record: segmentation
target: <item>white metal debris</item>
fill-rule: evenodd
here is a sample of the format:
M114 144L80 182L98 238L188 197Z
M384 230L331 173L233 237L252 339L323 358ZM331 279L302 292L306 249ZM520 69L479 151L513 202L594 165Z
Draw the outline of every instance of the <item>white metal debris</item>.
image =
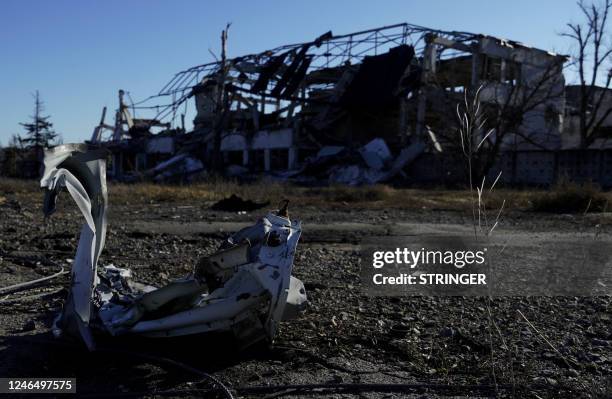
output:
M385 163L392 159L392 155L385 141L381 138L376 138L371 141L358 150L368 167L377 170L381 170L385 165Z
M89 151L85 145L63 145L47 151L45 155L45 173L40 185L46 189L45 214L53 213L56 197L61 187L66 187L85 218L73 267L71 293L65 307L55 323L54 332L60 334L66 333L79 335L90 349L95 347L90 328L112 335L139 334L155 337L167 337L215 331L232 332L245 346L263 339L272 340L277 332L280 321L297 315L306 305L306 295L303 283L291 275L296 247L301 233L301 225L299 221L289 219L286 207L269 213L254 224L229 237L218 252L199 261L190 275L159 288L133 282L130 270L107 266L96 276L98 258L103 247L106 230L106 190L104 154L98 151Z
M347 165L340 164L332 166L328 173L329 182L350 185L375 184L385 182L390 180L403 171L401 170L425 151L426 145L421 142L414 143L402 149L396 158L394 159L385 141L380 138L376 138L358 150L363 162L359 164L355 163Z
M204 170L204 164L198 159L191 157L188 154L184 153L175 156L159 164L154 168L151 171L154 176L154 181L161 181L174 176L188 176L191 174Z
M106 215L107 195L105 171L105 152L100 150L87 151L87 146L82 144L66 144L45 151L44 164L45 168L40 187L47 188L44 205L44 212L47 217L54 212L57 196L63 187L67 189L85 218L72 268L71 289L63 314L63 320L72 332L79 334L90 349L94 344L88 327L92 318L92 299L96 281L96 269L99 256L104 244L106 232Z

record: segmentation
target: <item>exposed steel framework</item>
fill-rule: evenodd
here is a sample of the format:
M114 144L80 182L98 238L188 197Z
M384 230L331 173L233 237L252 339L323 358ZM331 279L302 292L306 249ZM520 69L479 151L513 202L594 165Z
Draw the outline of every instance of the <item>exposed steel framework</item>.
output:
M417 56L422 56L428 34L449 39L457 43L470 44L483 35L464 32L437 30L407 23L402 23L341 35L333 35L331 31L310 42L284 45L258 53L233 58L226 61L228 69L226 80L231 83L231 88L245 97L272 98L280 100L298 100L287 93L274 92L274 88L282 77L278 75L272 75L264 86L255 91L258 78L264 68L276 59L282 59L290 64L299 56L308 61L301 64L306 75L315 71L344 65L361 63L366 56L381 54L394 47L407 44L414 47ZM223 66L221 60L195 66L176 73L158 93L130 106L135 110L152 110L157 112L153 119L161 121L175 116L179 106L192 96L193 88L202 82L205 78L215 76ZM435 55L439 59L456 56L457 50L442 47ZM171 102L159 100L170 98ZM309 101L306 97L300 101Z

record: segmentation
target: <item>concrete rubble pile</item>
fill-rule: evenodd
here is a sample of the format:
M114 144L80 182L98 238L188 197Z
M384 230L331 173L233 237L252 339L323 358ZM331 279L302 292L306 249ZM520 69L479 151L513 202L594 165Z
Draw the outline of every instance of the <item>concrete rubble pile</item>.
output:
M382 138L376 138L355 151L343 146L325 146L313 157L307 160L301 169L282 174L282 177L306 183L323 182L331 184L364 185L381 183L389 181L399 175L403 175L402 169L408 165L424 152L426 146L422 143L415 143L401 150L397 156L393 156L386 143Z

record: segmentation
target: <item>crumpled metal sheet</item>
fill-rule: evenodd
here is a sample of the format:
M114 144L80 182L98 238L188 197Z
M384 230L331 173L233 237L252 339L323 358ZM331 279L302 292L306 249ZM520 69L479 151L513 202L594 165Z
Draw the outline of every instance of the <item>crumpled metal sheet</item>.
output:
M96 281L97 263L105 241L106 229L106 213L107 195L105 161L106 152L102 150L88 150L87 146L82 144L65 144L46 150L44 162L45 168L43 176L40 183L42 187L47 189L44 203L45 207L44 212L46 216L50 216L55 210L55 204L60 190L65 187L68 191L85 218L85 222L82 227L76 254L72 268L71 291L65 309L71 315L65 319L76 328L88 347L93 347L93 341L88 331L88 327L91 317L91 302Z
M231 332L246 345L262 339L272 340L277 333L279 323L286 318L295 317L304 309L307 299L303 283L291 275L296 248L301 232L301 225L299 221L289 219L285 209L269 213L250 226L230 236L221 247L219 252L197 263L192 275L158 288L135 282L130 270L106 266L97 274L97 263L105 241L107 194L105 176L105 152L93 150L84 145L69 144L49 149L45 155L45 172L40 185L46 189L45 215L53 214L59 190L65 186L85 218L72 271L72 280L70 296L53 330L59 334L66 332L79 335L91 350L94 346L90 328L95 328L110 335L137 334L156 337L178 336L213 331Z
M244 243L248 243L248 255L234 256L236 264L221 265L215 262L210 268L214 270L216 275L222 275L226 269L231 269L233 273L219 287L208 293L201 295L197 292L199 286L197 269L192 277L174 282L157 290L141 296L126 306L109 301L102 305L99 312L105 326L112 335L135 333L151 336L175 336L221 330L230 331L245 320L264 320L260 327L262 337L273 338L277 331L279 322L283 319L291 287L298 291L291 294L290 306L303 309L306 298L303 286L298 280L292 284L291 273L295 251L301 230L300 223L269 213L252 226L244 229L233 235L226 242L224 247L244 249ZM138 321L139 308L146 307L143 302L148 295L159 293L164 290L168 291L159 300L160 307L174 299L187 297L195 291L196 295L190 298L190 304L183 309L151 320ZM231 262L233 256L223 256L224 260ZM219 253L228 254L226 248ZM213 254L208 259L214 259L217 254Z

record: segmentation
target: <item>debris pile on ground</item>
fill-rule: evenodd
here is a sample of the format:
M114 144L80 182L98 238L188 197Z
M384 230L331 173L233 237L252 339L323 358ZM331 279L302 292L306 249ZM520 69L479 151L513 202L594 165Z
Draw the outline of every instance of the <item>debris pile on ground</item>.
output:
M269 205L269 201L261 203L255 202L251 200L245 200L238 196L233 193L231 196L223 199L217 202L211 206L211 209L216 211L233 212L251 212L265 207Z
M301 182L323 182L331 184L344 184L354 186L375 184L389 181L397 176L403 174L402 170L424 152L426 146L422 143L415 143L402 149L398 155L394 157L386 143L382 138L376 138L356 150L341 146L326 146L321 148L317 154L306 161L303 167L298 170L283 174L283 176Z
M53 333L57 336L70 335L79 337L91 351L96 347L94 332L112 336L130 334L164 338L214 332L230 333L245 347L263 340L272 341L276 335L280 321L296 317L306 307L306 294L302 282L291 275L294 255L301 232L301 222L288 219L287 202L277 211L268 213L253 225L240 230L226 239L215 253L200 259L191 273L184 278L175 280L159 288L140 283L130 283L131 269L109 266L97 274L97 264L105 243L107 199L104 152L90 149L85 145L66 144L45 151L45 168L41 184L45 190L44 213L48 216L54 212L59 192L66 187L85 219L72 267L70 296L53 325ZM229 205L246 202L234 196L229 199ZM28 284L39 283L43 278Z
M186 153L182 153L171 158L166 161L160 163L150 171L154 181L158 182L186 178L204 170L204 164L198 159L193 157Z

